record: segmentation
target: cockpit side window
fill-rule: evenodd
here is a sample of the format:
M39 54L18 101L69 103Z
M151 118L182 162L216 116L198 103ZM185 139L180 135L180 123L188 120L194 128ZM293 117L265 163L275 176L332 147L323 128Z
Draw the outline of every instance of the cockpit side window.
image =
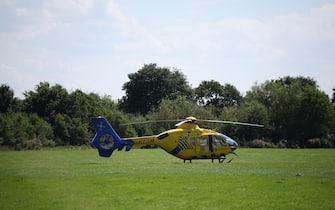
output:
M225 141L224 137L220 136L213 136L214 144L216 146L223 146L227 145L226 140Z
M195 137L191 137L190 140L190 142L194 145L196 145L196 138Z

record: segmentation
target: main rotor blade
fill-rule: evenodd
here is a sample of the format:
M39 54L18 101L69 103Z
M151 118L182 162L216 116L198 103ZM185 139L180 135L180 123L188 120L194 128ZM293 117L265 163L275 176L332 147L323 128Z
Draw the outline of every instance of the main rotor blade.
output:
M206 122L217 123L233 124L240 125L251 126L260 127L264 127L264 125L249 123L240 122L230 121L213 120L199 120L198 118L198 121Z
M177 122L182 120L180 119L176 120L155 120L141 121L135 122L125 123L119 124L122 125L128 125L143 124L152 123L167 122Z
M191 122L191 121L192 120L182 119L175 119L171 120L155 120L139 121L137 122L123 123L119 125L129 125L144 124L153 123L170 122L179 122L174 126L178 126L186 122ZM260 127L264 127L264 125L257 124L251 123L240 122L232 121L212 120L204 120L199 119L192 121L194 123L198 121L198 122L202 122L219 123L231 124L248 126Z

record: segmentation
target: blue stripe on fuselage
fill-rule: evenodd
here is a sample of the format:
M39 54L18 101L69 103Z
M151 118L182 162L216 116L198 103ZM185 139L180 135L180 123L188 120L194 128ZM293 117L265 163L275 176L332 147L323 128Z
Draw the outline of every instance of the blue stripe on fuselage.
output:
M170 152L170 154L175 155L179 153L180 152L180 148L178 146Z

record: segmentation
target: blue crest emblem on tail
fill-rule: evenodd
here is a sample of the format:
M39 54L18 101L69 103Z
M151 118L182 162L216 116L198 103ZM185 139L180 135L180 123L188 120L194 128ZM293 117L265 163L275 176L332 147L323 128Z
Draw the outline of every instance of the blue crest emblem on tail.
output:
M126 146L126 151L130 150L134 143L133 141L129 140L122 140L117 133L109 123L104 117L95 117L91 119L96 129L96 133L92 140L92 144L98 149L100 157L101 156L106 157L110 157L114 150L116 149L121 150Z

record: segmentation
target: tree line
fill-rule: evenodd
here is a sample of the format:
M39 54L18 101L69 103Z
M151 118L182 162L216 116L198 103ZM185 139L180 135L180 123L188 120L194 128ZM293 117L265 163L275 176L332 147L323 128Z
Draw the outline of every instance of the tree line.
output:
M232 85L227 83L223 84L215 80L203 81L197 87L193 88L189 85L185 75L178 69L159 67L155 64L146 64L140 69L134 73L128 75L129 81L125 83L122 88L126 93L120 100L114 101L109 95L101 96L95 93L85 93L78 89L70 92L58 84L51 85L47 82L40 82L34 90L25 91L23 99L14 98L14 92L7 84L2 84L0 88L0 146L18 149L38 149L42 147L50 147L72 145L89 145L94 133L90 118L94 116L105 116L122 137L149 135L156 134L165 130L173 128L173 124L164 122L129 125L123 125L132 122L181 119L191 115L201 119L210 119L225 120L263 124L265 128L258 128L228 124L201 124L200 126L215 129L230 136L238 141L242 146L253 147L297 147L301 148L312 147L335 147L335 88L332 99L319 89L316 81L308 77L285 77L256 84L243 95Z

